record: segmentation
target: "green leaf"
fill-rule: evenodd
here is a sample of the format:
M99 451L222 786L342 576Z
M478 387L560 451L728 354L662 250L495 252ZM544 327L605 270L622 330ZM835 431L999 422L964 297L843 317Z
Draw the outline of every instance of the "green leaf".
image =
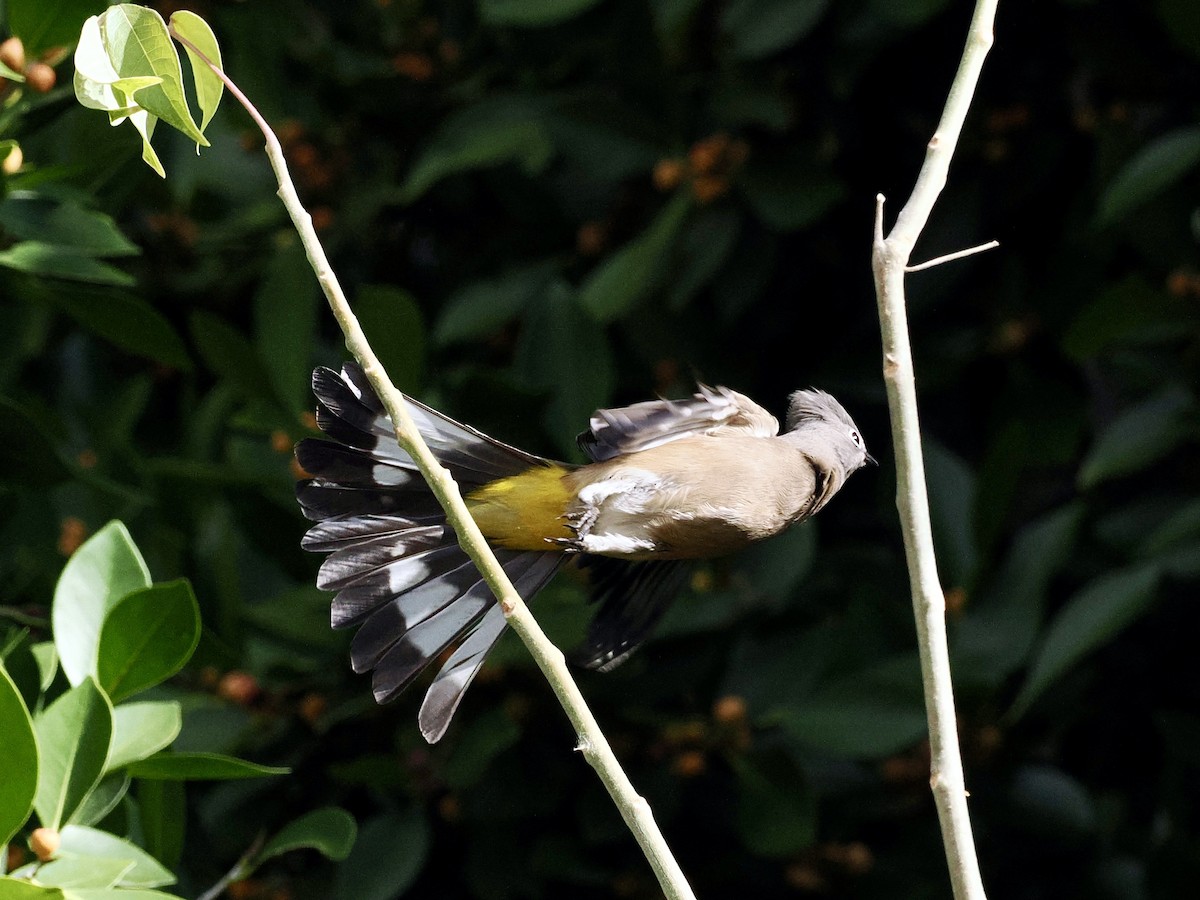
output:
M199 608L189 583L182 579L153 586L127 595L109 610L101 629L97 668L98 681L113 700L118 701L162 682L181 669L190 657L199 640L201 627Z
M208 146L208 142L192 117L184 95L182 73L179 57L161 16L153 10L130 4L122 4L108 8L99 18L100 37L113 67L121 78L157 78L160 82L142 87L133 94L138 105L152 115L182 132L201 146Z
M574 442L568 437L576 432L579 424L608 399L614 379L612 358L603 329L579 308L569 288L560 282L552 285L546 296L531 308L524 319L514 362L517 371L533 388L547 391L551 397L546 414L549 433L562 436L562 446L568 453Z
M8 31L22 39L27 57L35 58L45 51L58 46L70 46L78 37L79 23L89 16L99 12L107 6L105 0L23 0L11 0L6 4Z
M7 482L45 488L65 481L71 477L71 472L59 457L56 447L37 420L30 416L20 407L4 398L0 398L0 479Z
M670 252L692 206L690 194L680 190L663 208L644 232L614 253L597 266L583 283L580 290L580 305L600 322L608 322L626 313L663 283L668 273Z
M1093 836L1100 825L1101 819L1096 805L1083 784L1051 765L1023 765L1013 776L1008 799L1013 811L1020 821L1029 823L1029 831L1034 835L1044 836L1058 842L1076 842Z
M112 729L112 706L90 677L62 695L36 718L34 723L40 755L37 792L34 805L42 826L58 829L81 804L100 780L109 751Z
M0 265L23 273L98 284L121 286L132 286L135 282L133 276L78 251L35 241L24 241L0 252Z
M767 857L780 858L793 856L812 844L815 838L817 813L816 800L801 771L785 757L778 755L758 757L733 757L731 763L739 781L737 821L737 830L743 844L753 853Z
M828 0L734 0L725 7L721 22L722 30L732 46L733 55L740 59L760 59L799 41L816 25L828 5Z
M118 290L80 287L55 292L54 302L83 327L112 344L135 355L187 372L192 370L193 364L182 339L168 320L141 297Z
M0 897L4 900L67 900L61 889L42 886L33 884L28 881L0 875Z
M109 611L126 595L149 586L150 578L147 567L124 525L114 520L101 528L79 548L66 564L56 586L51 614L53 634L61 665L70 683L77 685L96 671L97 652L101 627Z
M528 27L541 27L557 24L572 19L598 4L599 0L479 0L479 13L482 20L489 24Z
M128 770L133 777L144 779L176 781L215 780L232 780L286 774L291 770L287 768L267 766L220 754L199 752L174 753L164 752L129 765Z
M971 583L977 564L977 552L973 527L976 490L976 476L963 460L935 439L927 438L923 440L924 447L931 520L939 570L943 574L947 587L962 587Z
M111 216L87 209L70 200L59 201L28 191L12 191L0 203L0 224L10 235L21 240L34 241L91 256L127 256L140 254L140 248L124 236Z
M468 723L456 742L451 755L442 771L442 777L452 790L463 790L478 782L485 774L492 761L500 754L516 744L522 734L517 725L503 709L495 708L485 712Z
M291 242L288 246L278 249L269 261L254 298L255 340L258 352L278 396L287 402L289 408L297 412L310 406L311 354L317 322L318 285L306 260L302 246L297 242Z
M1194 432L1194 404L1191 397L1181 390L1171 388L1127 410L1109 425L1097 439L1081 464L1077 478L1080 488L1088 489L1112 478L1136 472L1173 451Z
M1164 295L1138 276L1131 276L1115 284L1107 286L1096 299L1081 309L1069 326L1062 340L1063 350L1077 361L1083 362L1093 358L1109 347L1162 321L1169 313L1169 307Z
M552 261L512 269L495 278L472 282L451 295L442 307L441 314L434 333L437 343L443 346L492 334L527 308L538 297L558 271L559 265Z
M6 668L0 664L0 734L4 735L0 743L0 770L4 775L0 780L0 846L5 846L26 821L33 806L38 785L39 771L38 747L32 720L19 692Z
M803 157L772 160L752 159L739 177L738 182L755 213L767 225L778 232L788 232L807 227L817 222L845 196L846 186L832 174Z
M402 289L383 285L364 285L359 290L354 303L355 311L379 358L394 383L400 389L413 394L420 386L425 360L425 329L420 309L412 295Z
M333 900L387 900L402 895L416 878L424 863L431 843L430 827L419 809L411 808L401 812L391 812L372 819L364 825L348 858L337 867Z
M180 704L176 701L145 701L120 704L114 708L113 739L107 766L108 770L115 770L136 761L144 759L168 747L179 733L182 726L182 714Z
M74 888L67 890L64 894L64 900L180 900L179 896L154 890L142 889L133 889L119 887L112 889Z
M1181 179L1200 164L1200 126L1191 126L1173 131L1143 147L1120 171L1101 196L1096 219L1101 226L1112 224Z
M341 808L327 807L310 812L288 824L269 840L249 864L245 872L247 876L265 861L290 851L303 848L315 849L330 860L339 861L346 859L354 845L357 834L357 825L353 817Z
M673 273L667 288L667 303L672 310L681 311L699 290L707 286L730 257L742 230L742 216L732 208L710 208L697 213L684 229L680 243L680 265Z
M1104 644L1148 610L1155 598L1160 576L1158 566L1146 565L1121 570L1095 580L1069 600L1049 625L1035 655L1027 677L1007 716L1011 719L1019 718L1045 690L1078 661Z
M189 45L184 44L185 50L189 58L197 100L202 113L200 131L205 131L219 105L224 89L224 83ZM191 11L179 10L172 14L169 21L170 28L192 44L212 63L219 69L223 70L220 47L212 30L205 20Z
M972 604L953 630L952 647L955 662L954 669L963 681L994 688L1025 662L1036 641L1051 580L1070 561L1084 513L1081 504L1071 504L1023 527L1017 534L986 596L977 604Z
M190 327L199 355L210 370L240 390L245 397L262 399L278 405L281 401L272 389L273 381L253 347L243 334L219 316L203 310L195 310L190 317Z
M131 779L123 772L106 774L70 817L70 824L90 826L102 821L118 806L125 797L131 784Z
M815 525L810 522L789 529L771 539L755 543L738 555L736 565L738 572L743 574L755 592L779 600L790 598L797 587L811 570L816 557L817 545L817 531Z
M911 746L926 734L927 724L920 685L919 666L915 657L901 656L821 688L810 696L800 699L780 714L779 723L788 735L807 747L850 758L876 758L889 755Z
M460 110L446 119L413 165L399 193L400 203L412 203L444 177L452 174L515 162L528 174L538 174L549 164L554 151L534 106L521 98L497 98Z
M37 879L39 883L58 888L93 888L106 889L114 887L133 866L132 861L91 856L85 858L62 856L38 868Z
M186 819L186 805L185 788L182 782L151 780L140 780L137 789L137 802L144 846L151 855L169 868L177 866L182 856Z
M62 829L60 855L87 858L119 859L131 862L133 866L119 879L118 886L130 888L152 888L173 884L176 880L174 875L144 850L127 840L97 829L78 825L69 825Z

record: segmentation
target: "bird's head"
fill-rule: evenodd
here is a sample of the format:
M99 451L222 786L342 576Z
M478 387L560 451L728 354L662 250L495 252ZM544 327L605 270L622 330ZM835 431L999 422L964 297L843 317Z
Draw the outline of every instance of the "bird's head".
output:
M877 464L875 459L867 452L862 436L851 417L836 399L824 391L811 389L797 391L790 395L785 431L790 432L812 432L812 436L827 440L832 450L848 475L868 463Z

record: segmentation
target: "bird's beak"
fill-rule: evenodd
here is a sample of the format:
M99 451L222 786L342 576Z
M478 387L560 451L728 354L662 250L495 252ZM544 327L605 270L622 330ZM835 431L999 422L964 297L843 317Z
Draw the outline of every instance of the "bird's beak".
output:
M879 465L878 461L869 453L865 453L865 462L875 466Z

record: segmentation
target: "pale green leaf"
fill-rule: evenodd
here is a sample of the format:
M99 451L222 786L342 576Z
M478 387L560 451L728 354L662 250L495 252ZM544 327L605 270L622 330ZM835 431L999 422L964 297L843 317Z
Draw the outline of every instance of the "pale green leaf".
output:
M51 614L53 634L61 665L70 682L77 685L96 671L97 651L101 627L108 612L122 598L133 591L149 587L150 579L147 567L124 525L117 520L106 525L84 543L66 564L56 587Z
M144 850L129 841L101 830L79 825L69 825L62 829L60 855L65 857L119 859L132 863L131 868L123 874L118 883L120 887L137 888L152 888L173 884L176 880L174 875Z
M182 726L182 715L180 705L177 701L145 701L120 704L114 708L113 739L107 766L108 770L115 770L136 761L145 759L168 747L179 733Z
M34 807L43 826L58 829L80 805L100 780L109 751L112 728L112 708L107 698L90 677L61 696L34 720L40 754L38 786Z
M191 66L197 101L202 113L200 129L203 133L217 110L225 85L189 44L184 44ZM179 10L172 14L169 23L171 29L189 42L219 69L223 69L220 47L212 30L206 21L196 14L187 10Z
M66 889L73 888L92 888L105 889L114 887L120 880L134 865L131 860L106 858L91 856L84 858L63 855L38 868L37 877L38 882L48 886Z

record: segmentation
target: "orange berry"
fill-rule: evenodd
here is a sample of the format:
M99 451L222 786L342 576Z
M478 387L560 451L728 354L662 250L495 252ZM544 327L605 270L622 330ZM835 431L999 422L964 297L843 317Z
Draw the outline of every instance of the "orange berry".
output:
M60 533L58 543L58 552L65 557L70 557L86 539L88 532L86 524L80 518L69 516L63 519L60 524Z
M730 186L728 179L722 176L712 175L697 175L692 184L693 193L699 203L705 204L710 203L727 193Z
M707 766L707 762L703 752L696 750L690 750L680 753L673 761L672 768L677 775L684 778L696 777L704 772Z
M249 706L261 695L261 688L255 677L250 673L239 670L232 670L223 676L217 686L217 694L223 698L241 706Z
M693 171L699 175L712 174L723 162L732 141L728 133L720 132L702 139L694 144L689 151L688 157Z
M291 451L293 447L293 443L291 438L286 432L281 429L275 429L270 436L270 445L273 451L277 453L286 453Z
M722 725L732 725L741 723L745 720L747 713L747 704L742 697L734 695L727 695L718 699L714 705L713 712L713 718Z
M0 165L0 169L6 175L12 175L19 171L23 164L23 151L19 145L14 144L10 149Z
M26 56L22 41L19 37L12 36L0 43L0 61L10 69L18 73L24 73L26 68Z
M26 83L31 90L40 93L46 93L54 87L57 77L55 70L47 64L40 62L34 62L29 65L25 71Z
M30 846L39 861L46 862L56 854L61 844L60 834L57 830L41 826L33 831L30 838Z
M593 256L601 252L606 242L607 236L605 227L599 222L592 221L582 224L577 233L577 249L582 255Z
M672 190L679 185L685 174L683 161L676 158L666 158L658 161L653 169L652 178L654 186L660 191L665 192Z
M311 691L301 699L298 708L298 715L311 726L318 721L328 708L328 700L322 695Z

